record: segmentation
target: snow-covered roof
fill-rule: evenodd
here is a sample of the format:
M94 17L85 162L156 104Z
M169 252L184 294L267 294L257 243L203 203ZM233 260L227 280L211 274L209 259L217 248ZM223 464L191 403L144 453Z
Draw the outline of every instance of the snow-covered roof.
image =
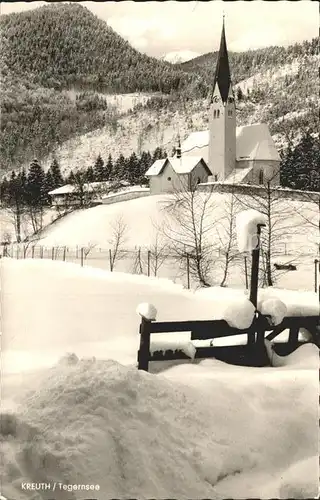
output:
M151 190L147 187L137 186L129 186L131 187L127 187L121 188L114 192L112 192L109 194L105 194L100 198L103 200L108 198L108 199L119 195L122 194L130 193L143 192L148 192Z
M77 191L77 185L70 184L66 184L66 185L60 187L53 190L48 193L50 195L58 195L69 194ZM110 187L111 183L107 181L103 182L98 182L86 183L83 185L84 191L88 192L92 192L96 190L102 189Z
M203 160L201 156L192 156L182 155L181 158L173 157L174 158L169 158L170 163L176 173L181 174L186 173L190 173L198 164L202 160Z
M173 157L155 161L153 165L149 168L145 175L148 176L155 176L159 174L162 170L166 162L170 163L174 171L178 174L182 174L189 173L197 166L199 162L203 161L202 156L196 156L182 155L181 158ZM208 168L207 166L205 162L204 163L205 167ZM208 170L209 175L212 173Z
M159 174L161 172L164 165L167 159L158 159L160 160L156 160L147 171L145 174L147 176L155 176Z
M192 132L182 143L181 147L182 153L186 154L197 149L204 148L202 147L208 146L209 142L209 130L203 130L205 131Z
M280 157L270 133L267 124L255 124L236 128L236 146L237 160L269 160L280 161Z
M253 167L248 167L246 168L235 168L230 175L226 178L224 182L227 183L240 183L246 178L248 174L252 171Z
M268 128L267 124L255 124L236 128L236 160L269 160L280 161L280 157ZM186 155L200 154L205 160L208 156L209 134L209 130L205 130L203 131L191 133L183 142L181 146L182 152Z
M50 195L55 195L66 194L71 193L75 191L75 186L70 184L66 184L66 185L60 187L53 190L48 193Z

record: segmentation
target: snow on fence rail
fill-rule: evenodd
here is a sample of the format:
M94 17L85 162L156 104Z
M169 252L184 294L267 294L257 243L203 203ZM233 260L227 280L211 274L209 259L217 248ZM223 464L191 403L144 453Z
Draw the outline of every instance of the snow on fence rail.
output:
M281 356L287 356L307 341L299 339L299 331L304 328L309 332L312 343L320 347L320 334L318 322L318 316L290 317L284 317L280 324L272 326L267 315L255 315L250 326L244 329L234 328L225 319L217 320L175 321L157 322L155 316L149 317L138 310L141 320L139 331L140 335L140 344L137 356L138 369L148 371L150 361L163 361L183 359L206 358L214 358L231 364L253 366L257 367L270 365L271 361L266 345L272 341L285 330L289 331L288 340L274 343L271 348L271 352ZM157 341L152 348L152 334L165 333L173 334L179 332L190 332L190 341L178 342L173 341L157 347ZM228 345L214 345L214 339L231 338L236 336L246 337L246 341ZM194 347L193 341L199 341L210 340L210 345Z

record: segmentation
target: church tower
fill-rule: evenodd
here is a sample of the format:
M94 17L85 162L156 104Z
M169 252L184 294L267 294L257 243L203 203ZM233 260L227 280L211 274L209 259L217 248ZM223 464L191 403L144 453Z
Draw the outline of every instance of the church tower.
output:
M213 180L220 181L225 180L234 169L236 164L236 112L234 96L232 88L225 32L224 19L223 24L219 51L210 103L209 116L209 149L208 164L213 176Z

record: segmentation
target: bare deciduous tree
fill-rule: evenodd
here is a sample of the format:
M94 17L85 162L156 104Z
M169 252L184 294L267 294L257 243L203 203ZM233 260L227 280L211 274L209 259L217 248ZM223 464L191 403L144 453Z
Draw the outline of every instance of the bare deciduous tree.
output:
M222 217L221 216L217 223L216 232L220 245L219 252L221 260L222 257L223 275L220 284L221 287L225 286L228 278L229 270L230 266L235 260L239 259L239 253L237 247L237 239L235 223L235 219L236 215L239 210L239 203L232 190L229 197L226 199Z
M111 247L109 251L110 253L110 270L113 271L116 261L122 258L124 253L123 247L126 241L126 236L128 228L126 223L124 221L122 216L119 216L114 222L110 224L111 236L108 241Z
M264 273L263 282L268 286L272 286L279 275L278 271L272 266L275 257L283 255L283 251L281 251L281 245L285 245L288 240L292 239L298 232L298 228L301 227L301 222L294 217L295 213L291 203L284 197L281 191L271 184L271 179L264 184L260 185L258 191L253 187L252 191L247 195L236 196L243 209L249 208L257 210L266 216L267 220L266 228L263 229L261 241L262 245L261 251L262 257Z
M85 260L86 259L92 250L96 247L96 243L89 242L87 246L83 248L84 256Z
M172 200L167 203L166 210L167 216L162 228L162 233L168 241L168 245L172 250L174 255L183 262L187 262L187 255L189 266L190 274L200 285L206 287L211 286L211 275L213 267L217 260L214 243L213 232L215 224L212 217L212 191L198 193L195 185L189 184L189 191L175 191Z
M150 248L150 267L154 276L157 276L158 271L164 263L167 258L168 245L159 234L156 234L155 242Z

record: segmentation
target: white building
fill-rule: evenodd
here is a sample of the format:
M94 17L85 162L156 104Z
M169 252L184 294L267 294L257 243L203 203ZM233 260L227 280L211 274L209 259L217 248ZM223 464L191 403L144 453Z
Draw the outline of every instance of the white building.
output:
M97 202L100 200L101 196L109 192L111 183L107 181L103 182L98 182L86 183L81 186L74 184L67 184L53 190L48 193L51 196L52 206L61 208L66 207L77 206L91 202Z
M189 156L179 156L179 153L178 156L157 160L148 170L145 175L149 177L150 187L150 194L159 194L165 192L185 191L190 189L200 183L207 182L211 172L202 157L193 155Z
M191 133L182 144L181 148L182 156L182 163L188 162L187 158L193 157L204 161L210 172L210 181L240 183L263 184L269 181L273 185L280 185L280 157L268 128L267 124L255 124L236 128L236 108L231 78L225 34L225 28L223 23L219 53L210 101L209 118L209 130ZM157 192L168 192L174 189L168 180L170 176L177 183L176 177L166 173L166 181L160 168L157 162L147 172L148 177L152 172L152 186L150 182L151 194L155 188ZM157 175L162 178L156 182ZM176 174L180 177L180 172L176 170ZM174 160L169 158L170 164ZM181 188L183 183L179 182Z

